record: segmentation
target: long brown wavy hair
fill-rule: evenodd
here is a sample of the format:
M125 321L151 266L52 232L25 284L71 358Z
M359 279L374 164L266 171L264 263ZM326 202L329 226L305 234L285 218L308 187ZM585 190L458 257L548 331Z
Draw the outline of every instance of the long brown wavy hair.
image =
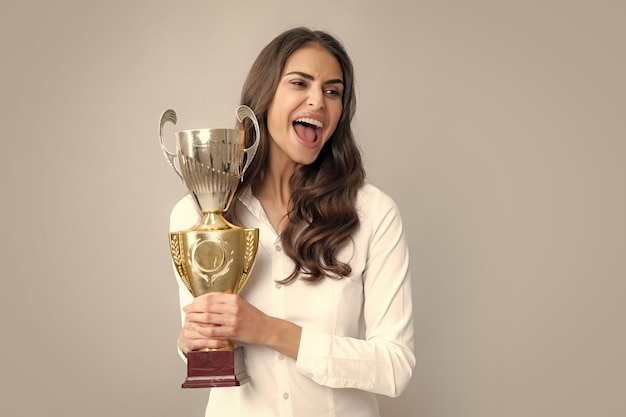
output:
M365 177L361 154L352 133L351 122L355 112L356 100L354 88L353 65L342 44L330 34L301 27L289 30L279 35L262 50L252 66L242 89L241 102L253 110L258 119L261 133L257 153L237 190L235 198L262 175L267 164L270 138L267 126L267 112L278 86L287 59L296 51L305 46L319 44L332 54L338 61L342 70L344 86L342 101L342 113L335 131L314 162L308 165L299 166L290 179L291 198L287 225L281 235L283 250L295 263L294 273L279 282L287 283L293 281L300 273L303 280L315 281L323 277L341 278L351 273L351 266L337 259L336 252L351 239L351 235L359 228L359 221L356 205L356 197ZM252 125L245 125L247 146L251 144L254 134Z

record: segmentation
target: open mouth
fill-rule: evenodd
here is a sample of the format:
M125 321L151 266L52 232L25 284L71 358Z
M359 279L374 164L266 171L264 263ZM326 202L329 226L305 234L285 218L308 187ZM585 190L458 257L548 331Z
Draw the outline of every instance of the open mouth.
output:
M323 124L321 121L315 119L309 118L298 118L292 123L295 131L299 138L303 141L309 143L314 143L318 141L321 137L321 135Z

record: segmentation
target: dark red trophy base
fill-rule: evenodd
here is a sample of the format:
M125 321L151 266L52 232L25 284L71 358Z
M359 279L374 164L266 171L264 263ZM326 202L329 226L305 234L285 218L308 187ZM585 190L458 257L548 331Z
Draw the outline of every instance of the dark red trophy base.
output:
M199 388L222 387L240 386L250 380L245 368L243 347L239 346L234 350L200 351L190 351L187 355L187 377L181 388Z

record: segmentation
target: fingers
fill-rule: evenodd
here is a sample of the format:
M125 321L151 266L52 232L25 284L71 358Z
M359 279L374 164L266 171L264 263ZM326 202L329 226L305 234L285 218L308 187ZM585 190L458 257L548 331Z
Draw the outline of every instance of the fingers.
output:
M185 328L189 333L189 340L204 339L233 340L245 343L254 343L258 339L260 331L260 324L264 323L264 315L238 295L219 293L210 293L195 298L191 305L184 307L185 317Z
M187 322L200 324L201 325L220 325L224 324L225 319L225 315L221 313L192 312L187 312L185 318Z
M208 324L202 324L191 322L186 322L181 331L179 338L179 344L185 353L191 350L216 349L222 348L228 345L229 339L221 335L220 326Z
M197 338L188 338L184 335L181 339L181 350L186 353L191 350L215 349L219 349L225 347L229 344L229 341L225 339L219 339Z
M237 296L225 293L208 293L194 298L193 302L182 309L186 314L193 313L201 313L212 312L217 313L222 312L229 306L231 306L236 303Z
M210 293L195 298L192 304L184 307L185 317L185 321L180 337L181 350L185 353L190 350L215 349L226 347L231 339L235 336L232 325L235 315L231 314L238 309L233 307L237 301L233 295L216 293Z
M193 337L200 339L210 339L231 340L235 335L231 328L224 326L220 326L217 325L213 326L204 326L198 329L194 329L189 332L193 332Z

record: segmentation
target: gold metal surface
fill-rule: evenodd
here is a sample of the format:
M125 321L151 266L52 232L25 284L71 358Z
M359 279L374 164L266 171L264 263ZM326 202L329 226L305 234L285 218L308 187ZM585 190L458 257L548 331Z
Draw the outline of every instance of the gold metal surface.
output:
M255 259L258 248L258 229L245 229L231 224L222 217L220 213L213 212L204 214L202 221L190 229L170 233L170 246L175 267L180 277L194 297L211 292L231 292L237 294L242 290L248 278Z

